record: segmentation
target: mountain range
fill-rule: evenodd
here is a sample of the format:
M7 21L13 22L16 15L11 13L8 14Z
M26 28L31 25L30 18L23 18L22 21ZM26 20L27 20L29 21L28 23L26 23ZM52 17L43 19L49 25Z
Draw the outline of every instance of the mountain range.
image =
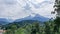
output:
M44 17L38 14L37 14L33 17L30 15L24 18L14 20L17 22L24 20L37 20L43 22L48 21L50 19L45 17Z
M12 22L18 22L26 20L36 20L42 22L48 21L50 19L45 17L44 17L38 14L37 14L33 17L30 15L24 18L18 19L17 19L14 21ZM4 25L9 23L13 21L12 20L8 21L10 20L5 18L0 18L0 24Z
M8 19L4 18L0 18L0 25L4 25L9 23Z

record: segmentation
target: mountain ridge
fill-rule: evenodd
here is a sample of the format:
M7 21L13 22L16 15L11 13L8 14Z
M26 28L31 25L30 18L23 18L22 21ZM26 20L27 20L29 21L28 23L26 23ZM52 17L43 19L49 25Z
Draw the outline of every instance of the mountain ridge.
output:
M38 14L37 14L33 17L30 15L26 17L21 19L17 19L15 20L16 22L24 20L37 20L43 22L48 21L50 19L45 17L44 17Z

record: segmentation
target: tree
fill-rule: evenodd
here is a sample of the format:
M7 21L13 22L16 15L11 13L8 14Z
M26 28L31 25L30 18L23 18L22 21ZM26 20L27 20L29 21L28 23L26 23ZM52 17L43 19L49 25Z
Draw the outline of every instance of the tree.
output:
M13 34L15 34L15 29L16 31L17 27L14 23L14 25L11 25L11 30Z
M54 29L55 32L59 32L60 22L60 0L55 0L55 5L54 6L55 10L57 13L56 19L54 20L55 24Z
M57 14L56 17L60 17L60 0L55 0L55 2L54 9L55 7L54 11L58 13Z
M17 25L16 24L12 24L10 25L5 28L6 32L4 33L11 34L15 34L15 30L17 29Z
M60 22L60 17L58 17L54 20L55 24L54 22L55 25L54 30L55 32L59 32Z
M36 33L40 34L39 28L40 30L39 25L39 23L35 22L37 23L33 23L32 29L31 32L32 30L31 34L36 34Z
M46 22L45 25L45 34L51 34L50 31L51 33L49 22Z

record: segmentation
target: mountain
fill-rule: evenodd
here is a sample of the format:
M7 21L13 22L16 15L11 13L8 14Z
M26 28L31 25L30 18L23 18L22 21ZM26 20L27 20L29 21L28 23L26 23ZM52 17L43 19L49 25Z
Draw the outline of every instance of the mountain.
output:
M37 14L33 17L30 15L24 18L15 20L15 22L18 22L24 20L37 20L43 22L44 22L49 20L49 18L44 17L38 14Z
M36 14L34 18L33 16L33 20L37 20L43 22L48 21L50 19L45 17L44 17L38 14Z
M0 18L0 24L3 25L8 24L9 23L8 19L4 18Z
M21 19L17 19L14 22L29 21L30 23L32 22L35 22L36 21L44 22L49 20L49 18L44 17L38 14L36 14L34 17L30 15L24 18L21 18ZM6 25L7 24L9 24L12 21L11 19L10 20L5 18L0 18L0 23L1 25ZM32 21L30 22L30 21Z

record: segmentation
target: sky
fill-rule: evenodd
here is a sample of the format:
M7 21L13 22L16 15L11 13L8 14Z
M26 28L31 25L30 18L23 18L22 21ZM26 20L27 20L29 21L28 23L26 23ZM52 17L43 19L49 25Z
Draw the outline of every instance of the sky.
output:
M13 20L26 17L30 15L33 17L37 14L38 14L45 17L50 18L55 17L55 14L51 14L51 10L52 12L54 10L53 5L54 7L54 0L0 0L0 18L4 18L13 19Z

